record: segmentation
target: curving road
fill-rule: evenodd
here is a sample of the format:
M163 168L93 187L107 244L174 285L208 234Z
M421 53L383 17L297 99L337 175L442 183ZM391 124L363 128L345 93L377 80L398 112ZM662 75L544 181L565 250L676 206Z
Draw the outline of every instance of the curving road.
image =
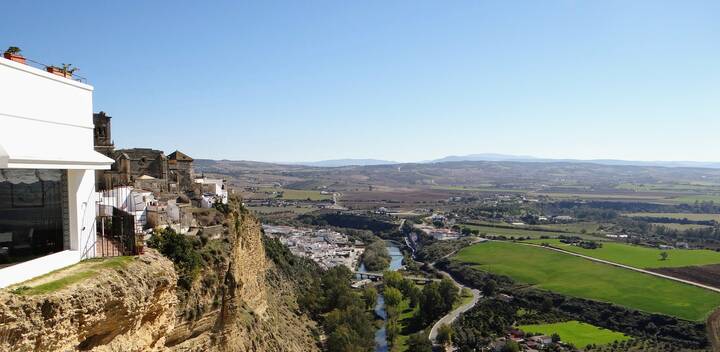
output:
M460 306L452 310L435 323L432 327L429 334L429 339L433 345L437 345L436 339L437 337L439 327L444 324L450 325L463 313L473 308L482 297L481 292L477 289L472 289L458 282L448 273L435 267L436 261L429 264L430 267L436 270L446 277L453 281L460 291L467 288L471 291L473 297L471 301ZM449 257L455 254L460 249L458 249L442 257L438 261ZM470 243L470 245L483 241L481 240L477 240Z
M435 345L437 344L436 340L438 332L439 327L444 324L451 325L461 314L466 312L474 307L482 296L479 290L475 289L471 289L473 297L471 301L458 307L450 312L444 316L433 325L430 331L429 336L430 341ZM466 287L458 283L454 282L460 286L461 290Z

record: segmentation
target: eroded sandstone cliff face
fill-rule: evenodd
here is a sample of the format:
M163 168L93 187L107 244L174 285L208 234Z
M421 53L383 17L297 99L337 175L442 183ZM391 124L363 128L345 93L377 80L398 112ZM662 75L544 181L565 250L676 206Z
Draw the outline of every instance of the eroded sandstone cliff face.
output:
M190 287L177 287L177 274L172 262L151 249L123 268L105 271L100 275L56 292L32 296L20 295L0 290L0 351L280 351L295 352L318 351L314 322L301 313L297 305L294 287L265 255L259 222L241 207L235 207L226 217L224 238L204 242L201 249L204 264Z
M169 337L167 343L168 348L175 351L317 351L316 340L311 334L315 324L299 312L293 287L276 269L273 263L266 258L261 236L261 226L254 217L242 209L237 208L230 213L226 222L228 228L229 256L219 256L211 266L223 274L219 292L206 283L213 280L202 280L205 284L197 283L182 301L178 311L178 324ZM201 278L211 274L203 270ZM268 275L279 279L265 280Z
M146 255L139 257L123 268L102 271L100 275L51 294L27 296L0 291L0 351L66 351L83 350L106 351L148 351L164 346L165 332L173 328L176 320L174 309L177 299L175 292L176 278L172 263L151 249Z

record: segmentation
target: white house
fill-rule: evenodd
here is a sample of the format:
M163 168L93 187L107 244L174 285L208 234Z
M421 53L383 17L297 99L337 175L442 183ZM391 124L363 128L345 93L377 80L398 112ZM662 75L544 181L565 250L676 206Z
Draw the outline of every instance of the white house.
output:
M16 62L0 58L0 151L0 287L4 287L72 264L95 255L96 208L95 201L95 170L110 168L113 160L93 151L92 86L59 76Z
M224 204L228 204L228 194L224 180L220 179L214 179L202 177L195 179L195 183L201 186L203 194L201 198L201 207L206 208L210 208L217 202Z
M130 186L120 186L108 190L98 191L97 195L98 213L102 215L111 215L113 207L133 215L134 219L136 233L142 232L148 221L148 207L157 203L153 192L140 189L136 189Z

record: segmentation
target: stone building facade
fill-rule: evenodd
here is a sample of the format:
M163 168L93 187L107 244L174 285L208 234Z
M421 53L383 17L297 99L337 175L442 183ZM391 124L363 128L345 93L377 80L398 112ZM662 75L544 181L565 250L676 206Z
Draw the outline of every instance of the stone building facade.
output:
M94 113L93 120L95 126L94 133L95 150L111 158L115 161L110 170L97 171L96 184L98 190L107 189L118 186L132 186L157 192L182 192L192 190L194 177L192 164L194 159L179 151L175 151L167 157L163 151L147 148L115 149L111 136L111 117L104 112Z

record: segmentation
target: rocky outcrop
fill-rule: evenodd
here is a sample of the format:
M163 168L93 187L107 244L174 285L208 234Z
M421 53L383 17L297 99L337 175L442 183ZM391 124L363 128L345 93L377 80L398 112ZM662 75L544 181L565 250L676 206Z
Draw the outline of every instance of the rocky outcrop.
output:
M0 351L87 351L145 351L162 348L166 332L175 326L174 308L177 302L175 290L177 278L172 263L154 251L150 250L123 268L105 270L97 277L83 281L70 288L44 295L26 296L0 291Z
M105 270L99 275L50 294L27 296L0 290L0 351L224 351L250 351L295 352L318 351L315 323L299 311L294 287L265 255L259 222L239 205L226 216L223 239L196 241L204 264L190 287L179 287L177 273L172 262L151 248L124 267Z
M262 241L260 224L254 217L241 208L230 213L226 222L228 228L229 256L222 256L210 266L223 273L221 290L208 290L206 286L194 286L178 310L178 325L170 335L167 344L172 351L282 351L295 352L317 351L316 340L311 333L316 324L298 312L294 287L278 273L273 263L267 260ZM219 295L221 300L214 309L207 309L215 304ZM204 271L200 276L213 275ZM202 314L187 314L193 310ZM269 275L275 280L265 280Z

